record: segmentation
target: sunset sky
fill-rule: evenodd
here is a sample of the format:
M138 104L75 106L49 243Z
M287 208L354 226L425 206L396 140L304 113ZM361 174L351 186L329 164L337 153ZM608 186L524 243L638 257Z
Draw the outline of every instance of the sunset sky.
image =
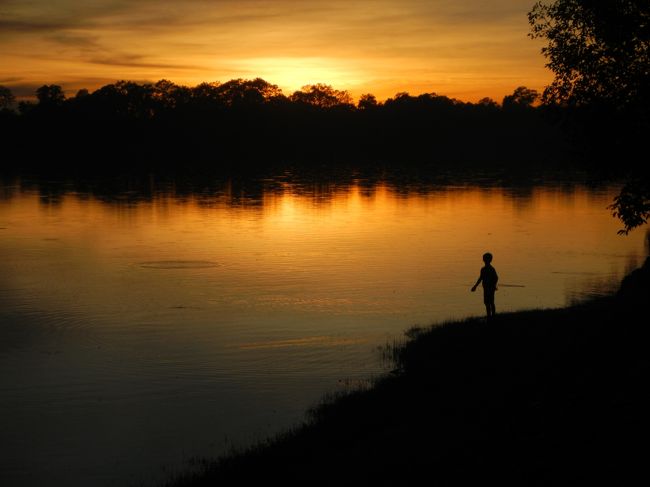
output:
M32 95L36 87L46 83L61 84L69 96L81 88L94 89L123 78L140 82L163 79L192 86L201 82L260 77L281 87L286 95L306 84L322 82L350 92L356 98L363 93L374 93L380 101L403 91L415 94L432 92L472 102L488 95L498 101L521 85L540 90L552 79L541 52L542 42L528 38L529 27L526 15L534 0L99 0L0 0L0 84L9 87L18 96Z

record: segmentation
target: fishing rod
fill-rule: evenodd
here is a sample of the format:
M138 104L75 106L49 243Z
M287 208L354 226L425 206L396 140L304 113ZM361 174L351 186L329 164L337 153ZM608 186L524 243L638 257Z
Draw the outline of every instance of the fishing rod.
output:
M523 288L527 287L525 285L517 284L504 284L498 283L496 288L500 287L519 288ZM472 285L469 285L469 287L472 287Z

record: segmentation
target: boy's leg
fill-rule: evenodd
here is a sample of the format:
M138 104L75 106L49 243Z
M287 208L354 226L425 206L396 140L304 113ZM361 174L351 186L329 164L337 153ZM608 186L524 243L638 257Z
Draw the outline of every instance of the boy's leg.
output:
M484 303L486 307L486 313L488 318L493 317L495 313L494 296L494 290L484 289Z

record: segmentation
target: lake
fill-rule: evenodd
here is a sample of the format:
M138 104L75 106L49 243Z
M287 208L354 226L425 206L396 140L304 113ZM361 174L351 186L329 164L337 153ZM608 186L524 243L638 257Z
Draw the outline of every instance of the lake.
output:
M191 457L217 455L234 446L245 446L304 420L306 411L326 395L366 386L391 365L382 361L381 349L413 326L484 314L481 292L471 293L486 251L492 252L501 283L496 296L497 312L564 305L612 291L625 273L640 264L646 253L644 229L619 237L620 224L606 208L620 187L615 184L585 184L578 178L538 179L530 183L506 184L474 177L422 182L356 177L313 181L286 172L249 181L227 179L192 185L154 179L108 188L99 185L14 179L0 185L0 437L0 484L15 486L99 486L152 484L181 469Z

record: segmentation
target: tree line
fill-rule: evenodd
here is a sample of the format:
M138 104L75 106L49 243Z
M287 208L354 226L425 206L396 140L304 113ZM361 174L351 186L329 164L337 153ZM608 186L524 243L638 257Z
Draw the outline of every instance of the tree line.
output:
M147 164L214 164L244 159L261 164L270 160L336 161L357 160L456 163L478 161L539 161L557 157L554 147L561 143L561 120L552 107L538 104L539 96L535 90L519 87L500 104L487 97L473 104L433 93L414 95L402 92L380 103L373 94L363 94L355 104L349 93L324 84L309 85L287 96L278 86L257 78L205 83L190 87L163 80L153 83L121 81L103 86L95 91L79 90L74 96L66 97L60 85L44 85L37 89L35 102L20 102L15 110L15 100L7 88L0 88L2 108L2 131L21 157L21 163L41 166L82 165L89 167L106 164L107 157L114 164L132 164L135 159Z

